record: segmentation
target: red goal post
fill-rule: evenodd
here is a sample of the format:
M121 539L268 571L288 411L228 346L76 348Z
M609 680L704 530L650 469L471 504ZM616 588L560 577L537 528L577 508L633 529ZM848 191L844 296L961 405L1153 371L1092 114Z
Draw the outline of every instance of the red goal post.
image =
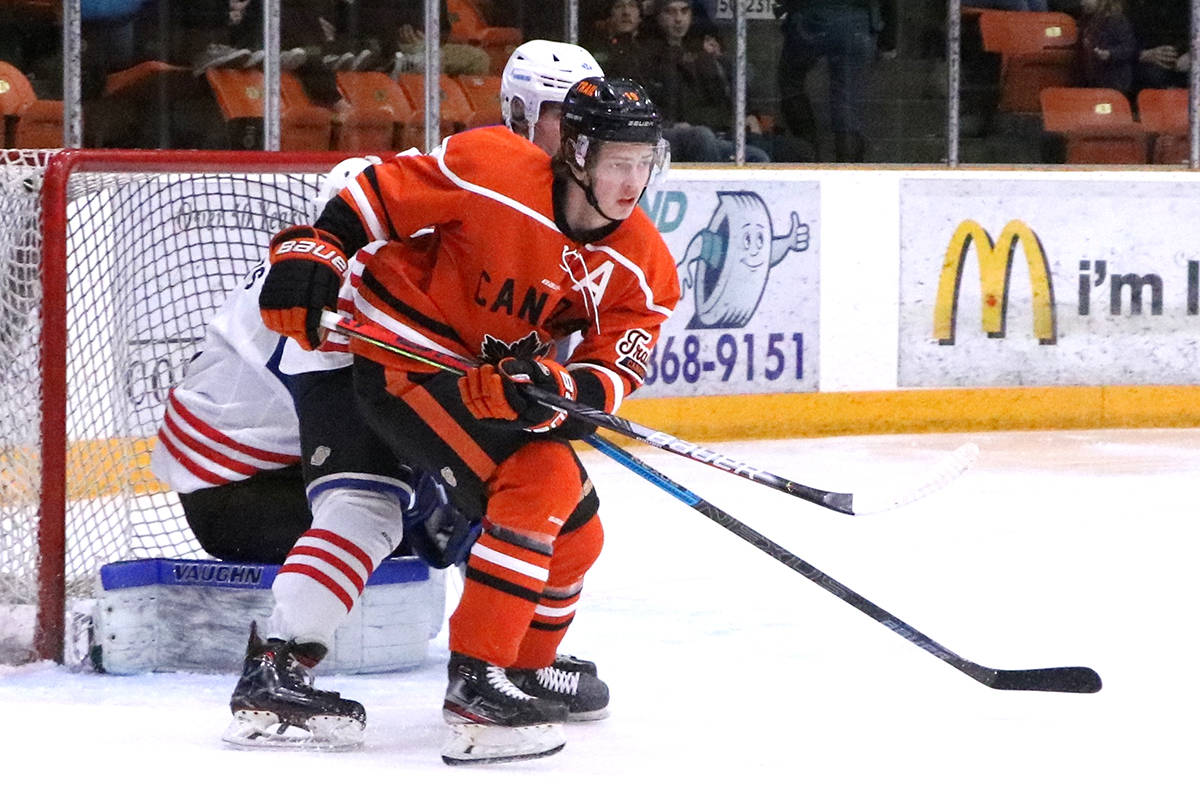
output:
M0 664L40 658L62 661L71 599L90 597L100 564L128 558L198 556L199 552L174 498L149 475L148 461L165 394L194 353L205 324L226 293L261 260L269 237L281 227L307 220L319 178L345 154L187 151L0 151L0 437Z

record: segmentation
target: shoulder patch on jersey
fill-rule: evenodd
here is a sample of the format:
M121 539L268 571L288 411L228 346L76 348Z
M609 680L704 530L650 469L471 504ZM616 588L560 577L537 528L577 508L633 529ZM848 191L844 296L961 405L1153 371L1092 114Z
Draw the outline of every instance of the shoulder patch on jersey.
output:
M617 366L634 376L639 384L645 379L651 353L650 344L652 337L646 330L635 328L626 331L621 337L615 348L618 355Z

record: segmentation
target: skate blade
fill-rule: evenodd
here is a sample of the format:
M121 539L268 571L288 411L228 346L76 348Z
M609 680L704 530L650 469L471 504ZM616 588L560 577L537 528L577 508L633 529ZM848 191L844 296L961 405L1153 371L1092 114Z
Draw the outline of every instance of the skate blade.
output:
M450 735L442 751L442 760L449 765L482 764L502 763L540 758L559 752L565 745L565 736L562 724L556 723L516 727L450 723Z
M276 714L269 712L238 710L222 736L222 741L238 749L277 749L335 751L354 749L362 745L364 726L360 721L337 716L319 715L310 718L306 729L280 722Z
M610 714L609 709L607 707L590 711L570 712L568 715L568 722L584 722L595 721L607 718Z

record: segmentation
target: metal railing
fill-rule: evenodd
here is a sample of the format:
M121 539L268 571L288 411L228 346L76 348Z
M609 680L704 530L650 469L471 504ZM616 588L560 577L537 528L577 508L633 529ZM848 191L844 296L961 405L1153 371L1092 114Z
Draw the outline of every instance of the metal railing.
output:
M78 148L84 141L81 90L81 19L80 0L63 0L63 53L64 145ZM946 0L946 70L947 104L945 127L946 149L944 163L953 168L960 165L962 62L962 0ZM264 59L264 150L278 150L280 146L280 0L263 0ZM732 6L734 38L733 115L731 122L735 148L735 164L745 164L748 65L747 8L751 0L722 0L718 5ZM439 78L441 71L441 0L425 0L425 146L430 149L437 144L440 114ZM1200 96L1200 72L1193 57L1190 67L1189 83L1190 101L1190 168L1200 168L1200 116L1197 112L1197 100ZM579 0L561 0L564 21L563 38L573 43L579 40ZM1200 0L1191 0L1191 53L1200 53Z

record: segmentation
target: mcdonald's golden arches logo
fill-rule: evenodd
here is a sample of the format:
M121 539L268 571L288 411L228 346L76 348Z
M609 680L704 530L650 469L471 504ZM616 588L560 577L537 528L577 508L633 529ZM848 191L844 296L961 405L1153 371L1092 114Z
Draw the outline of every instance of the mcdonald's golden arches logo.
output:
M940 276L934 310L934 336L941 345L954 345L959 289L968 253L973 242L976 251L981 287L982 309L982 328L989 338L1003 338L1006 334L1009 281L1013 258L1017 245L1021 244L1029 272L1032 295L1034 333L1042 345L1056 344L1057 324L1052 281L1044 249L1035 232L1024 222L1015 219L1006 224L995 242L981 225L973 220L966 220L958 225L947 249Z

